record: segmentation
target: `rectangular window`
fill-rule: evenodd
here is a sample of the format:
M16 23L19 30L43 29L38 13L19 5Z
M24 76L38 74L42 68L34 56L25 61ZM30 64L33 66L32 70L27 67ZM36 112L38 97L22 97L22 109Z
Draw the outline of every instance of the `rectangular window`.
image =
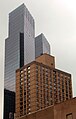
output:
M72 113L66 115L66 119L73 119Z

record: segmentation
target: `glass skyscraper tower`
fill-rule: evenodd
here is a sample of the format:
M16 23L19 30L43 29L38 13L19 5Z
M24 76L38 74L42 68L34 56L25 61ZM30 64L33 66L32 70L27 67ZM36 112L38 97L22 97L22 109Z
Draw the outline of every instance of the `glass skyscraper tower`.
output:
M15 84L16 80L15 75L15 70L21 67L26 64L30 63L31 61L35 60L35 39L34 41L35 35L35 28L34 28L35 26L33 17L31 15L28 10L23 3L22 5L17 8L9 14L9 32L8 37L5 41L5 73L4 88L5 88L11 91L15 91Z
M50 54L50 45L46 38L45 37L43 33L42 33L36 37L35 38L35 58L45 53Z

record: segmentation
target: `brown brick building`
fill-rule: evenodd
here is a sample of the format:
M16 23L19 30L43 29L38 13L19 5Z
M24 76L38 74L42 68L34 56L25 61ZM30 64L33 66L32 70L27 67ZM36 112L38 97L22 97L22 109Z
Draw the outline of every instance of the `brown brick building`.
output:
M20 118L18 119L76 119L76 98L71 98L73 99L70 99L61 103L57 104L53 106L51 106L47 108L43 109L39 111L37 111L28 115L24 116L23 116Z
M44 54L37 58L36 57L36 61L34 61L26 65L20 69L16 70L16 118L18 119L23 116L26 115L31 114L29 113L37 112L37 111L45 109L44 111L39 112L39 113L44 112L45 116L47 114L45 113L47 109L46 110L46 108L50 106L64 101L72 98L72 89L71 74L67 73L57 69L55 69L55 59L54 57L47 54ZM55 108L53 107L49 110L54 111L52 108ZM35 118L31 118L29 119L33 119ZM49 113L48 111L49 115L51 112ZM49 119L51 118L46 118ZM23 117L22 119L24 119Z

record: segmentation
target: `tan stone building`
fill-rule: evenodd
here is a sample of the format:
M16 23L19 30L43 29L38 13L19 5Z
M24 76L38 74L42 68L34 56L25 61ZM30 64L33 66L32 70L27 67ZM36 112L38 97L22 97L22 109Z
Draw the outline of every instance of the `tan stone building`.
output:
M55 68L55 59L54 57L47 54L44 54L37 58L36 57L36 61L34 61L26 65L20 69L16 70L16 118L18 119L23 116L26 115L30 114L37 111L45 109L50 106L64 101L72 98L72 89L71 74L64 72ZM44 110L44 113L46 116L46 110ZM49 115L51 114L48 111ZM43 111L39 112L39 113L43 112ZM31 118L29 119L33 119L35 118ZM51 118L47 118L45 119L49 119ZM43 119L42 117L41 119ZM50 109L51 111L51 108Z

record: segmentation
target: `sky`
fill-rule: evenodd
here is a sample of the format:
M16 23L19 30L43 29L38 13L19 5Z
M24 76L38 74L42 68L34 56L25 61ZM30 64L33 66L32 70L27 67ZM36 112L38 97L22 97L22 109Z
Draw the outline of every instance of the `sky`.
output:
M35 36L36 36L41 33L44 33L45 36L49 42L51 47L51 55L55 56L56 60L56 68L67 72L72 74L72 80L73 92L73 96L76 96L76 58L75 52L76 52L76 14L76 0L37 0L39 1L35 0L0 0L0 119L2 119L3 101L3 90L4 82L3 84L4 78L4 50L5 44L4 46L5 40L8 36L8 14L14 9L20 5L20 4L25 3L26 7L27 7L34 18L35 20Z

